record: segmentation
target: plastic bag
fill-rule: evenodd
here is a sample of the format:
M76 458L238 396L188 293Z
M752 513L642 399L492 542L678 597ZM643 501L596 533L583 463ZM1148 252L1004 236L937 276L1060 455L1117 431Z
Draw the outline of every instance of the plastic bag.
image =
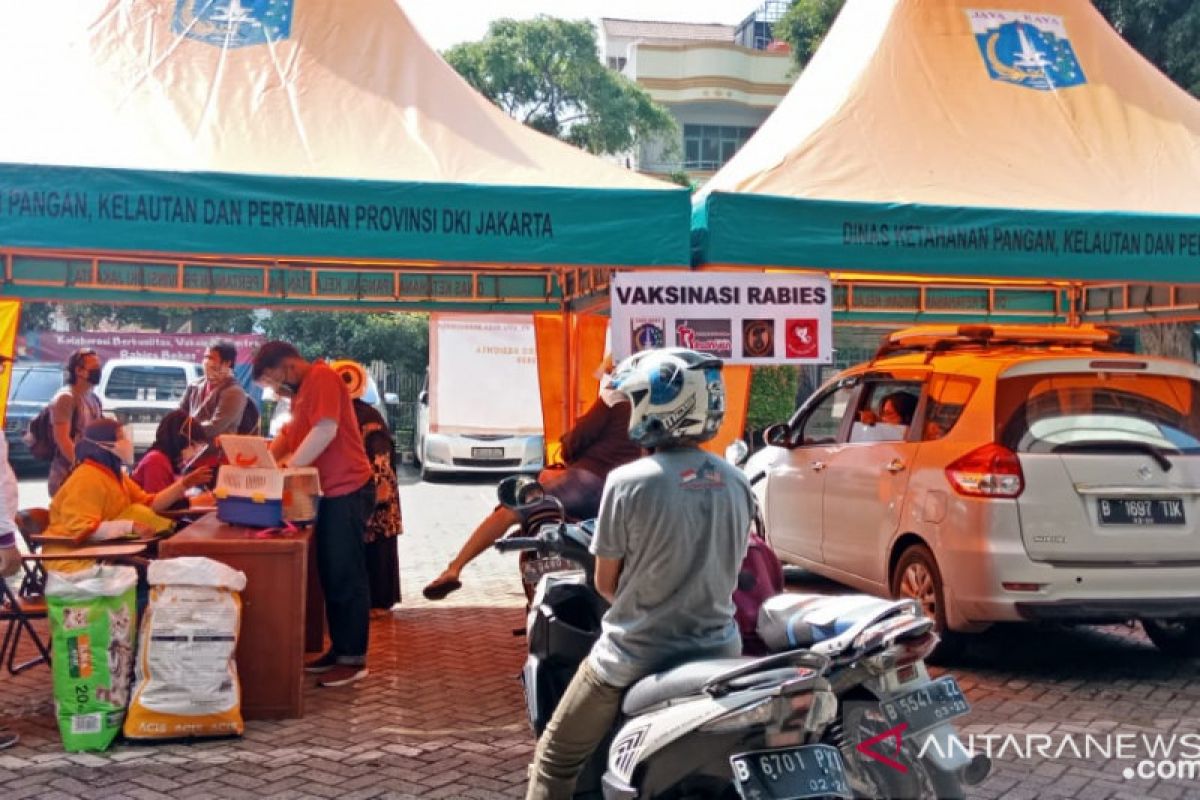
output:
M240 708L240 687L234 658L241 618L240 592L246 586L245 574L216 561L199 556L157 560L149 566L150 600L143 618L136 666L137 681L124 727L126 738L144 740L240 735L245 730Z
M47 578L46 593L51 628L52 676L56 713L65 749L69 752L106 750L121 728L127 704L133 658L133 633L136 622L136 569L125 566L95 565L87 569L69 573L51 571Z

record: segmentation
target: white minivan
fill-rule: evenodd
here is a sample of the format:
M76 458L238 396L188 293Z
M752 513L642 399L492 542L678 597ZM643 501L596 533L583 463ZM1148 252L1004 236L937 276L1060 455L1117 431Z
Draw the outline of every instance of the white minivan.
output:
M918 599L943 633L978 631L992 623L1026 620L1103 624L1139 619L1155 644L1169 653L1200 656L1200 367L1183 361L1114 352L1112 333L1095 327L997 326L924 326L892 333L873 360L839 373L784 423L767 430L768 447L747 461L747 473L764 476L756 488L762 498L769 541L781 559L864 591Z
M127 435L133 440L136 453L140 455L150 448L154 441L158 425L165 415L178 408L188 385L203 376L201 365L187 361L146 358L122 358L106 361L102 367L101 381L95 392L101 401L104 413L117 419L125 425Z

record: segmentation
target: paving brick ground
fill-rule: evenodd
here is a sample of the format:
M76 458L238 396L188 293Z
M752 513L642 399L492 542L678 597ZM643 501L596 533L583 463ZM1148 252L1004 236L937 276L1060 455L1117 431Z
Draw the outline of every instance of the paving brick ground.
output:
M0 800L75 798L386 798L494 798L523 796L524 771L532 746L516 677L525 642L511 633L522 624L522 600L511 558L487 554L467 574L466 588L440 604L420 599L419 586L436 574L469 527L493 503L491 485L459 482L404 487L406 532L401 547L405 599L401 610L372 624L371 677L356 686L330 690L308 689L305 719L249 723L244 739L187 745L145 746L118 745L105 754L64 754L50 708L49 671L42 667L15 679L0 673L0 723L22 733L22 745L0 753ZM1172 661L1159 655L1139 634L1120 628L1066 630L1012 627L980 636L954 670L975 708L962 730L980 737L1033 733L1049 736L1051 754L1068 737L1156 734L1200 737L1200 689L1195 662ZM1200 779L1126 779L1122 772L1139 761L1119 757L1061 760L1009 750L998 757L992 777L968 794L974 798L1022 800L1036 798L1200 798ZM837 590L830 584L802 579L798 589ZM1200 756L1199 748L1174 757Z

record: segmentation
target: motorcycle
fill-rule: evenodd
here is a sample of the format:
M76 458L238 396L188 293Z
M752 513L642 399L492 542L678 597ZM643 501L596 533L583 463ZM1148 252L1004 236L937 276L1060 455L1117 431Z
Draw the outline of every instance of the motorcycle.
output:
M846 760L848 781L856 797L887 798L962 798L964 785L979 784L990 773L990 761L984 754L970 754L958 738L951 720L969 713L970 706L953 676L931 677L923 661L939 644L932 622L914 600L887 600L865 595L838 596L786 594L769 599L760 611L759 631L770 649L806 648L831 659L827 677L841 709L822 739L838 748Z
M948 796L961 778L981 779L979 764L972 773L962 751L939 763L908 748L896 748L900 775L937 769L948 773L929 780L904 781L850 762L862 757L853 747L875 729L878 715L862 714L845 724L834 682L846 693L888 688L882 680L896 670L913 666L906 654L919 654L933 630L915 603L903 602L834 621L835 636L807 647L789 646L763 657L693 661L643 679L627 690L619 718L581 774L575 797L615 799L756 797L765 799ZM522 672L530 726L540 736L570 680L600 634L600 623L607 606L593 586L594 559L589 550L593 532L590 523L571 524L561 521L545 520L534 535L510 536L496 543L497 550L566 560L579 568L542 575L527 617L528 656ZM546 501L533 479L516 477L500 483L500 503L519 512ZM885 710L922 705L909 695L925 685L911 677ZM907 795L896 792L931 784L942 794ZM820 618L816 608L805 608L801 617L785 614L788 623ZM921 735L934 735L931 728L922 724Z

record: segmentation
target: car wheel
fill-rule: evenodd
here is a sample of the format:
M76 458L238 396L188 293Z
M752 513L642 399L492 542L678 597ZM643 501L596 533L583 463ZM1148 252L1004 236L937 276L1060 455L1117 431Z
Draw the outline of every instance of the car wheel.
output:
M946 620L943 583L935 558L927 546L915 543L904 550L896 566L891 579L893 597L915 599L920 603L925 614L935 622L935 630L940 638L940 643L928 660L933 663L944 662L960 654L962 649L962 638L948 629Z
M1170 656L1183 658L1200 656L1200 619L1186 619L1170 620L1164 619L1144 619L1140 621L1146 634L1159 650Z

